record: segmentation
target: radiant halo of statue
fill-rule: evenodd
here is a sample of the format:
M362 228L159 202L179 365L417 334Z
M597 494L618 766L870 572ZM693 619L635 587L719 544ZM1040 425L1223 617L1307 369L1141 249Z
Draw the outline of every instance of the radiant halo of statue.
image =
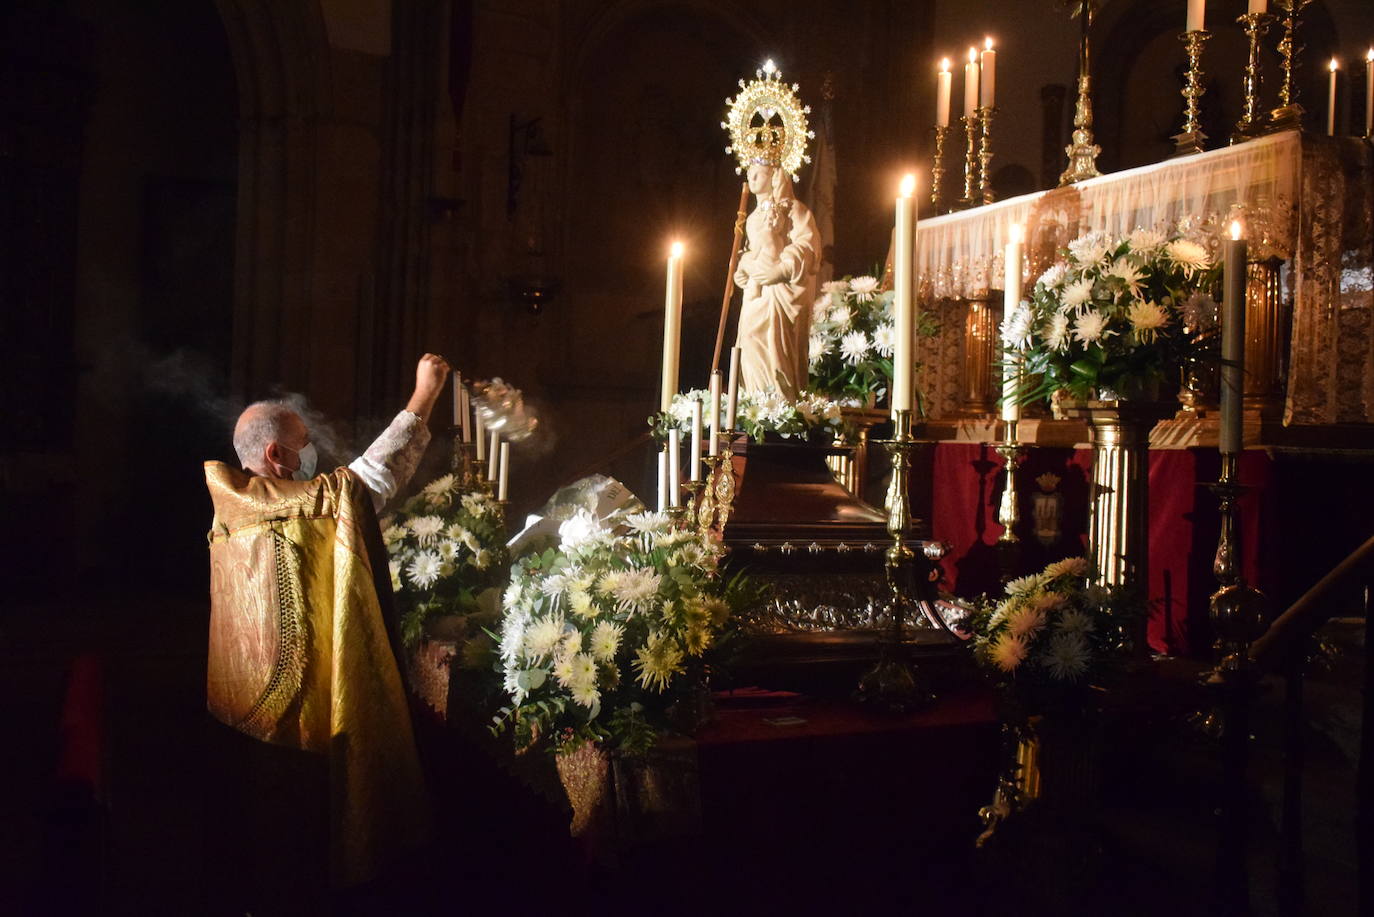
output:
M752 162L780 166L796 181L801 164L811 162L806 150L807 141L815 136L808 126L810 107L802 104L797 94L800 85L782 83L781 73L770 58L756 73L756 79L747 83L742 78L739 82L740 94L727 101L726 119L720 125L729 135L732 143L725 150L737 158L736 174L741 174Z

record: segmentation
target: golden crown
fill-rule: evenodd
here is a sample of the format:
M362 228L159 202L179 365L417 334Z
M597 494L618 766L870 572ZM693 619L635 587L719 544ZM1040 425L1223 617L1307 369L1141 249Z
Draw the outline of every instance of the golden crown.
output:
M721 126L730 135L731 145L726 147L726 153L735 155L738 165L735 172L740 173L753 162L782 167L796 181L800 166L811 161L805 151L807 140L814 138L814 132L808 129L807 115L812 111L809 106L802 105L797 95L798 84L787 85L781 81L781 73L769 59L756 74L756 79L746 84L742 78L739 82L741 92L732 99L726 99L727 115Z

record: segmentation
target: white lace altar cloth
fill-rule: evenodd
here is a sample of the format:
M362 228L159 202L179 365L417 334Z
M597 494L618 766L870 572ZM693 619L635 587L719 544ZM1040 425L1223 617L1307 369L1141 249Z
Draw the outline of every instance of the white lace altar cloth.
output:
M919 381L934 416L949 416L959 407L964 300L986 298L1004 285L1002 252L1014 223L1026 227L1024 289L1059 257L1058 251L1077 236L1096 229L1122 235L1138 228L1188 232L1217 252L1220 238L1233 218L1244 219L1252 260L1280 258L1291 314L1285 424L1374 423L1374 150L1357 138L1331 138L1292 131L950 214L920 221L914 242L921 305L938 313L944 330L937 338L920 342L917 357L924 365Z

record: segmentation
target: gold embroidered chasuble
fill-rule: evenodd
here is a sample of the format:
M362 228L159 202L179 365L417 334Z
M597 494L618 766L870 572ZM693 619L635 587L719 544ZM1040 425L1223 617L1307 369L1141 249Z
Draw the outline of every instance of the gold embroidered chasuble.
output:
M385 554L369 553L381 548L370 494L352 471L342 468L303 482L266 478L217 462L206 462L206 478L215 511L210 540L211 610L207 688L208 709L220 721L256 739L328 756L330 777L330 862L334 885L351 885L374 876L385 863L424 839L428 823L426 798L405 695L383 617L374 568L386 572Z

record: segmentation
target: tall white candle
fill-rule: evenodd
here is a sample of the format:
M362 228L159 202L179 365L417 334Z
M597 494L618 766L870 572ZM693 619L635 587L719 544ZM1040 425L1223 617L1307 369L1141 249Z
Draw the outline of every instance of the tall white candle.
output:
M478 411L474 411L474 440L476 448L476 459L482 462L486 457L486 450L485 427L482 414Z
M726 432L733 433L736 428L736 416L738 403L739 367L743 349L737 346L732 348L731 352L727 391L725 425Z
M948 58L943 58L940 63L940 68L937 74L937 105L936 122L937 126L948 127L950 123L950 116L952 81L952 75L950 71L950 62Z
M1243 378L1247 257L1247 243L1241 236L1241 224L1234 220L1231 227L1231 238L1224 242L1224 278L1222 312L1222 340L1220 452L1230 454L1239 453L1243 447Z
M1374 47L1370 47L1366 55L1366 94L1365 125L1365 137L1374 138Z
M668 457L669 506L674 507L680 506L680 466L681 444L680 431L674 427L669 434Z
M702 424L702 403L694 398L692 402L691 421L690 456L689 472L691 481L701 481Z
M979 98L979 73L977 53L977 48L969 47L968 61L965 66L964 105L964 117L971 118L976 110Z
M489 481L496 481L500 462L499 459L500 454L499 449L500 442L499 433L496 431L491 431L488 442L488 451L490 459L487 477Z
M1004 319L1009 317L1020 307L1022 293L1023 227L1017 224L1010 227L1009 238L1004 255ZM1021 362L1020 355L1005 354L1003 373L1003 389L1001 415L1002 421L1013 422L1020 420L1020 405L1015 399L1017 390L1020 386Z
M660 410L666 412L670 409L673 396L677 393L681 325L683 245L679 242L673 242L667 264L662 365L662 386Z
M470 394L466 386L465 384L459 390L461 397L461 415L462 437L464 442L470 442L472 438L472 414Z
M452 375L452 392L453 396L452 419L452 426L462 428L462 381L460 373L454 372Z
M667 452L666 448L658 452L657 503L658 512L664 512L668 507L667 466Z
M985 108L995 108L995 78L996 52L993 48L993 40L988 36L985 40L985 48L981 55L980 78L980 105Z
M893 266L894 290L895 336L891 406L893 419L899 410L911 411L913 398L914 334L913 271L913 245L916 220L914 195L916 180L914 175L907 175L902 180L896 202Z
M510 443L503 440L500 444L499 459L500 468L498 482L498 499L505 502L508 498L509 456L509 449Z
M709 455L714 456L718 454L718 444L720 429L721 388L721 374L719 369L710 375L708 409L710 414L708 423L709 437L707 448Z
M1205 0L1188 0L1186 22L1186 31L1200 31L1204 29L1205 9Z
M1267 13L1268 0L1249 0L1248 7L1248 13L1253 14L1262 14Z
M1337 74L1339 63L1337 58L1333 57L1329 64L1329 84L1327 130L1328 135L1334 136L1336 131Z

